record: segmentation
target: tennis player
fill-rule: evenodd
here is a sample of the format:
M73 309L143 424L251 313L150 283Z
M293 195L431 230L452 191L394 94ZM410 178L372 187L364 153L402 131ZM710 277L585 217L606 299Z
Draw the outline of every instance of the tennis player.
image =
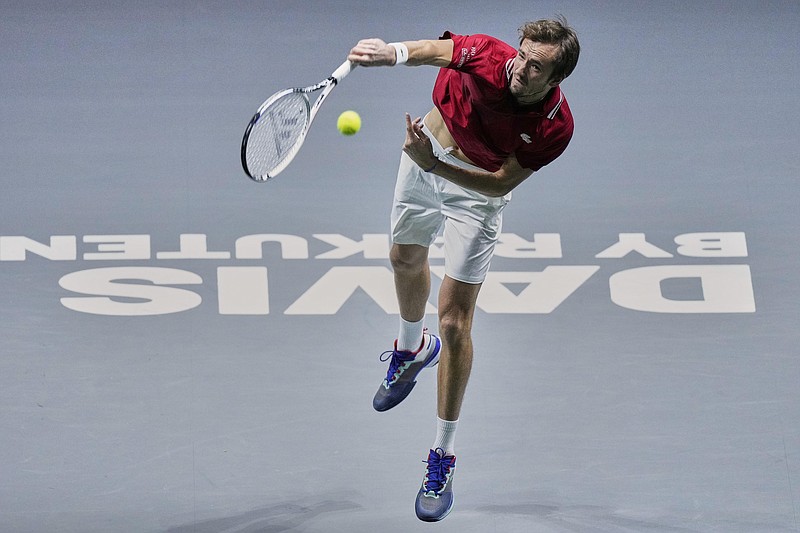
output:
M422 119L405 115L406 136L397 179L391 220L393 242L390 255L400 312L400 328L393 350L383 353L390 367L372 402L379 412L393 408L409 395L421 370L438 365L437 424L436 439L428 454L426 474L416 500L416 514L423 521L439 521L453 509L454 439L473 358L471 330L478 293L485 278L501 228L502 214L513 189L564 152L573 134L573 118L559 84L576 68L580 46L574 30L561 18L527 23L519 29L519 49L487 35L459 35L446 31L440 39L388 43L376 38L362 40L349 52L348 60L363 66L430 65L440 68L433 90L433 109ZM426 331L423 322L431 285L427 251L443 227L445 274L438 296L438 328L442 339Z

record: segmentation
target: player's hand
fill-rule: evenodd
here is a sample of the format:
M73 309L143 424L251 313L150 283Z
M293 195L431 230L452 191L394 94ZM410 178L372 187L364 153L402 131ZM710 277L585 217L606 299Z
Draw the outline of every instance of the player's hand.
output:
M407 131L406 132L406 139L403 146L403 151L418 165L424 169L430 169L439 161L433 152L431 141L423 130L421 116L413 120L407 112L405 115Z
M348 60L362 66L391 66L395 64L396 60L396 52L394 47L387 45L383 40L374 38L360 40L351 50L348 56Z

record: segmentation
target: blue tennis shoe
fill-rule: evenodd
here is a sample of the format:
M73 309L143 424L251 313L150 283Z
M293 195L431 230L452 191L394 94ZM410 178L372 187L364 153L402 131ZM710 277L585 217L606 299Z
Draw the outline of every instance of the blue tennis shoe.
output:
M424 333L422 342L419 349L415 352L405 351L397 351L396 346L396 340L394 350L381 353L381 361L389 361L389 366L386 377L381 384L373 399L373 408L380 412L387 411L400 403L410 394L416 383L417 376L424 369L438 365L441 348L441 340L435 335Z
M445 518L452 510L454 499L452 490L453 476L455 472L456 456L446 455L440 447L435 450L430 450L427 465L427 469L423 482L416 499L415 509L417 517L421 520L427 522L437 522Z

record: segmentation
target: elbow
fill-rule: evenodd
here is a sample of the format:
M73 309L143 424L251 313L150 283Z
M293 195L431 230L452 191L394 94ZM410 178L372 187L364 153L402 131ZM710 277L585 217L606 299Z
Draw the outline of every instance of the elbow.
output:
M517 186L528 178L533 172L526 169L520 169L520 172L504 172L502 168L499 172L494 173L494 179L491 188L491 190L486 192L487 195L493 197L502 197L507 195L513 191Z
M494 195L491 196L498 197L503 197L511 193L514 188L513 186L503 186L505 187L501 187Z
M490 197L502 197L507 195L515 188L518 183L513 182L507 179L497 179L489 190L485 191L485 194Z

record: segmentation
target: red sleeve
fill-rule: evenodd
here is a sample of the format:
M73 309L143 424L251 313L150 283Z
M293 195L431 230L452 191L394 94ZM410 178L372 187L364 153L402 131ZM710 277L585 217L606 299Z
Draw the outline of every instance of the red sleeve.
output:
M446 68L470 74L487 81L494 87L504 87L508 84L505 70L505 63L516 54L516 50L505 43L493 37L481 34L469 35L459 35L446 31L440 39L453 39L453 54L450 65Z

